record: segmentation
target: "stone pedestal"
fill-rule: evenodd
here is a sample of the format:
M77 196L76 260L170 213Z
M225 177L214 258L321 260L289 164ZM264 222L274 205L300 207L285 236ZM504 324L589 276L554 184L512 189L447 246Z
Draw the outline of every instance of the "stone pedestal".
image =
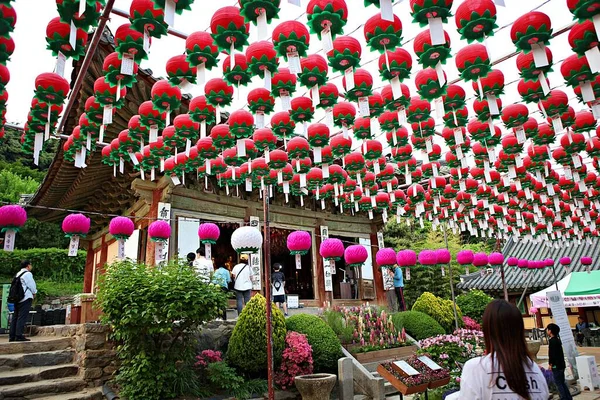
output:
M336 382L338 376L331 374L320 373L322 374L316 374L296 376L295 379L295 385L302 396L302 400L327 400L330 398L331 392Z

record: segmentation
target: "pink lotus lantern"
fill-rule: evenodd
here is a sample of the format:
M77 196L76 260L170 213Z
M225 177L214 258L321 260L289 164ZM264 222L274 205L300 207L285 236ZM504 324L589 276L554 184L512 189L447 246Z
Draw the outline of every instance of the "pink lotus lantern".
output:
M571 267L570 266L571 262L571 258L569 257L561 257L559 261L560 264L565 267L566 272L568 275L571 271Z
M151 240L155 242L155 263L166 261L167 257L167 243L169 238L171 234L171 228L169 222L162 220L158 220L151 223L148 228L148 234Z
M581 257L580 260L582 265L586 266L586 271L589 273L591 273L591 266L593 261L591 257Z
M377 251L375 259L378 266L382 269L388 269L393 270L396 263L396 253L394 249L388 248L382 248Z
M134 233L135 227L133 221L127 217L119 216L112 219L109 224L109 232L112 236L116 238L118 243L118 251L117 258L121 260L125 258L125 241Z
M397 253L396 260L397 264L401 267L405 267L406 276L406 280L410 280L410 268L416 265L417 261L417 257L416 253L412 250L402 250Z
M550 258L543 260L543 262L545 267L553 267L554 265L554 260Z
M537 314L539 310L535 307L530 307L529 312L529 313L533 315Z
M493 267L499 268L495 272L500 273L500 271L499 267L504 263L504 257L502 253L496 252L494 252L489 254L488 259L489 264Z
M436 262L440 267L442 276L445 276L445 265L449 265L451 261L451 254L449 250L447 249L438 249L436 250L435 250L437 262Z
M368 258L368 254L367 250L364 246L360 245L351 245L346 248L344 253L344 257L346 264L350 267L354 267L358 268L362 266L367 259Z
M429 266L436 265L437 263L437 256L436 251L432 250L423 250L419 253L418 258L419 263L423 266Z
M480 253L475 253L474 256L473 261L473 265L478 268L480 268L480 272L481 276L485 276L485 267L487 267L488 263L488 255L482 252Z
M198 234L201 243L205 245L205 256L207 259L211 259L211 245L216 243L220 235L220 229L216 224L212 223L204 223L199 225Z
M7 205L0 207L0 232L5 233L4 244L4 251L14 251L14 246L16 234L25 223L27 219L27 215L25 210L23 207L16 205Z
M473 262L474 258L474 253L470 250L463 250L459 252L458 251L456 258L457 262L461 265L465 265L465 273L469 275L469 264L470 266Z
M515 267L518 266L518 259L515 257L509 257L507 260L507 265L511 267Z
M310 233L303 231L294 231L288 235L287 240L287 246L291 254L295 256L296 269L301 269L301 256L307 254L311 246L312 240Z
M79 213L77 214L71 214L66 217L65 218L62 223L62 229L66 235L70 240L68 256L72 257L77 255L77 252L79 244L79 237L85 237L89 231L90 227L90 219L84 215Z
M335 261L339 261L343 255L344 257L344 246L341 240L333 238L329 238L322 241L319 251L321 256L327 261L329 261L330 273L332 273L331 270L335 271Z

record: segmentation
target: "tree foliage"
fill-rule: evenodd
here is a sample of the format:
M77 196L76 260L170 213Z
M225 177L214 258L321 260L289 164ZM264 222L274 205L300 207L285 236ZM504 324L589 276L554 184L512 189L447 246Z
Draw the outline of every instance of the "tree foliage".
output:
M11 165L15 163L22 167L27 167L32 170L41 171L45 174L53 159L57 151L59 144L59 140L51 140L45 141L43 149L40 155L37 167L33 161L33 157L31 153L23 150L20 140L22 132L9 126L5 126L5 137L1 140L0 153L0 162L4 161ZM35 178L33 175L29 177Z
M444 334L445 330L438 322L428 315L424 313L416 311L405 311L403 312L399 312L392 315L392 321L397 330L401 331L403 327L410 336L417 340L421 340L426 338Z
M482 317L486 307L494 299L488 295L480 290L472 290L458 296L456 299L457 304L462 310L464 315L468 316L480 323L482 322Z
M48 222L43 222L30 217L16 236L15 246L19 249L50 248L67 249L69 241L62 230L60 223Z
M174 262L158 267L151 267L124 261L107 266L106 273L99 277L98 305L103 311L103 321L112 327L112 337L117 343L117 353L120 363L117 382L120 386L122 396L131 400L156 400L173 398L186 393L180 393L183 387L181 377L189 384L194 375L192 369L195 353L195 334L202 324L219 316L226 305L226 296L219 286L204 283L193 269L184 264ZM188 384L186 390L195 391Z
M17 249L12 252L6 252L0 251L0 276L13 276L20 268L20 263L23 259L31 261L33 268L33 273L36 279L43 279L50 280L54 282L67 282L82 281L86 258L86 253L83 251L79 251L76 257L69 257L67 247L61 249L53 248L31 249L25 250Z
M455 318L453 302L436 296L428 292L424 292L415 302L412 308L412 311L416 311L424 313L428 315L438 322L447 333L453 332L455 328ZM459 326L463 325L461 308L457 306L456 308Z
M22 194L34 194L40 183L30 178L24 178L8 170L0 170L0 202L16 203L18 202Z

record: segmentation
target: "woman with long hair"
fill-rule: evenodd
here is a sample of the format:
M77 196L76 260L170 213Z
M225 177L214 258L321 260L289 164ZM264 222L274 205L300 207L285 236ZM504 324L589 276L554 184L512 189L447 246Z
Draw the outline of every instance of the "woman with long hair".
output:
M486 307L483 317L483 331L486 350L486 355L472 359L466 362L462 372L459 399L472 400L548 400L549 392L545 378L537 364L532 361L527 351L523 321L520 311L513 305L503 300L494 300Z

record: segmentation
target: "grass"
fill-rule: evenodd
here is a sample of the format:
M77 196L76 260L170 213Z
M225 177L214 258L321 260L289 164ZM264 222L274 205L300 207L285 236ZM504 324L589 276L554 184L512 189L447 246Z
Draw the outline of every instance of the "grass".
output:
M57 282L50 280L36 280L36 285L38 290L38 294L36 297L36 303L43 302L44 298L51 297L70 296L82 293L83 291L83 278L79 281L71 282ZM12 277L8 276L0 276L0 283L10 284ZM0 294L2 291L0 286Z

